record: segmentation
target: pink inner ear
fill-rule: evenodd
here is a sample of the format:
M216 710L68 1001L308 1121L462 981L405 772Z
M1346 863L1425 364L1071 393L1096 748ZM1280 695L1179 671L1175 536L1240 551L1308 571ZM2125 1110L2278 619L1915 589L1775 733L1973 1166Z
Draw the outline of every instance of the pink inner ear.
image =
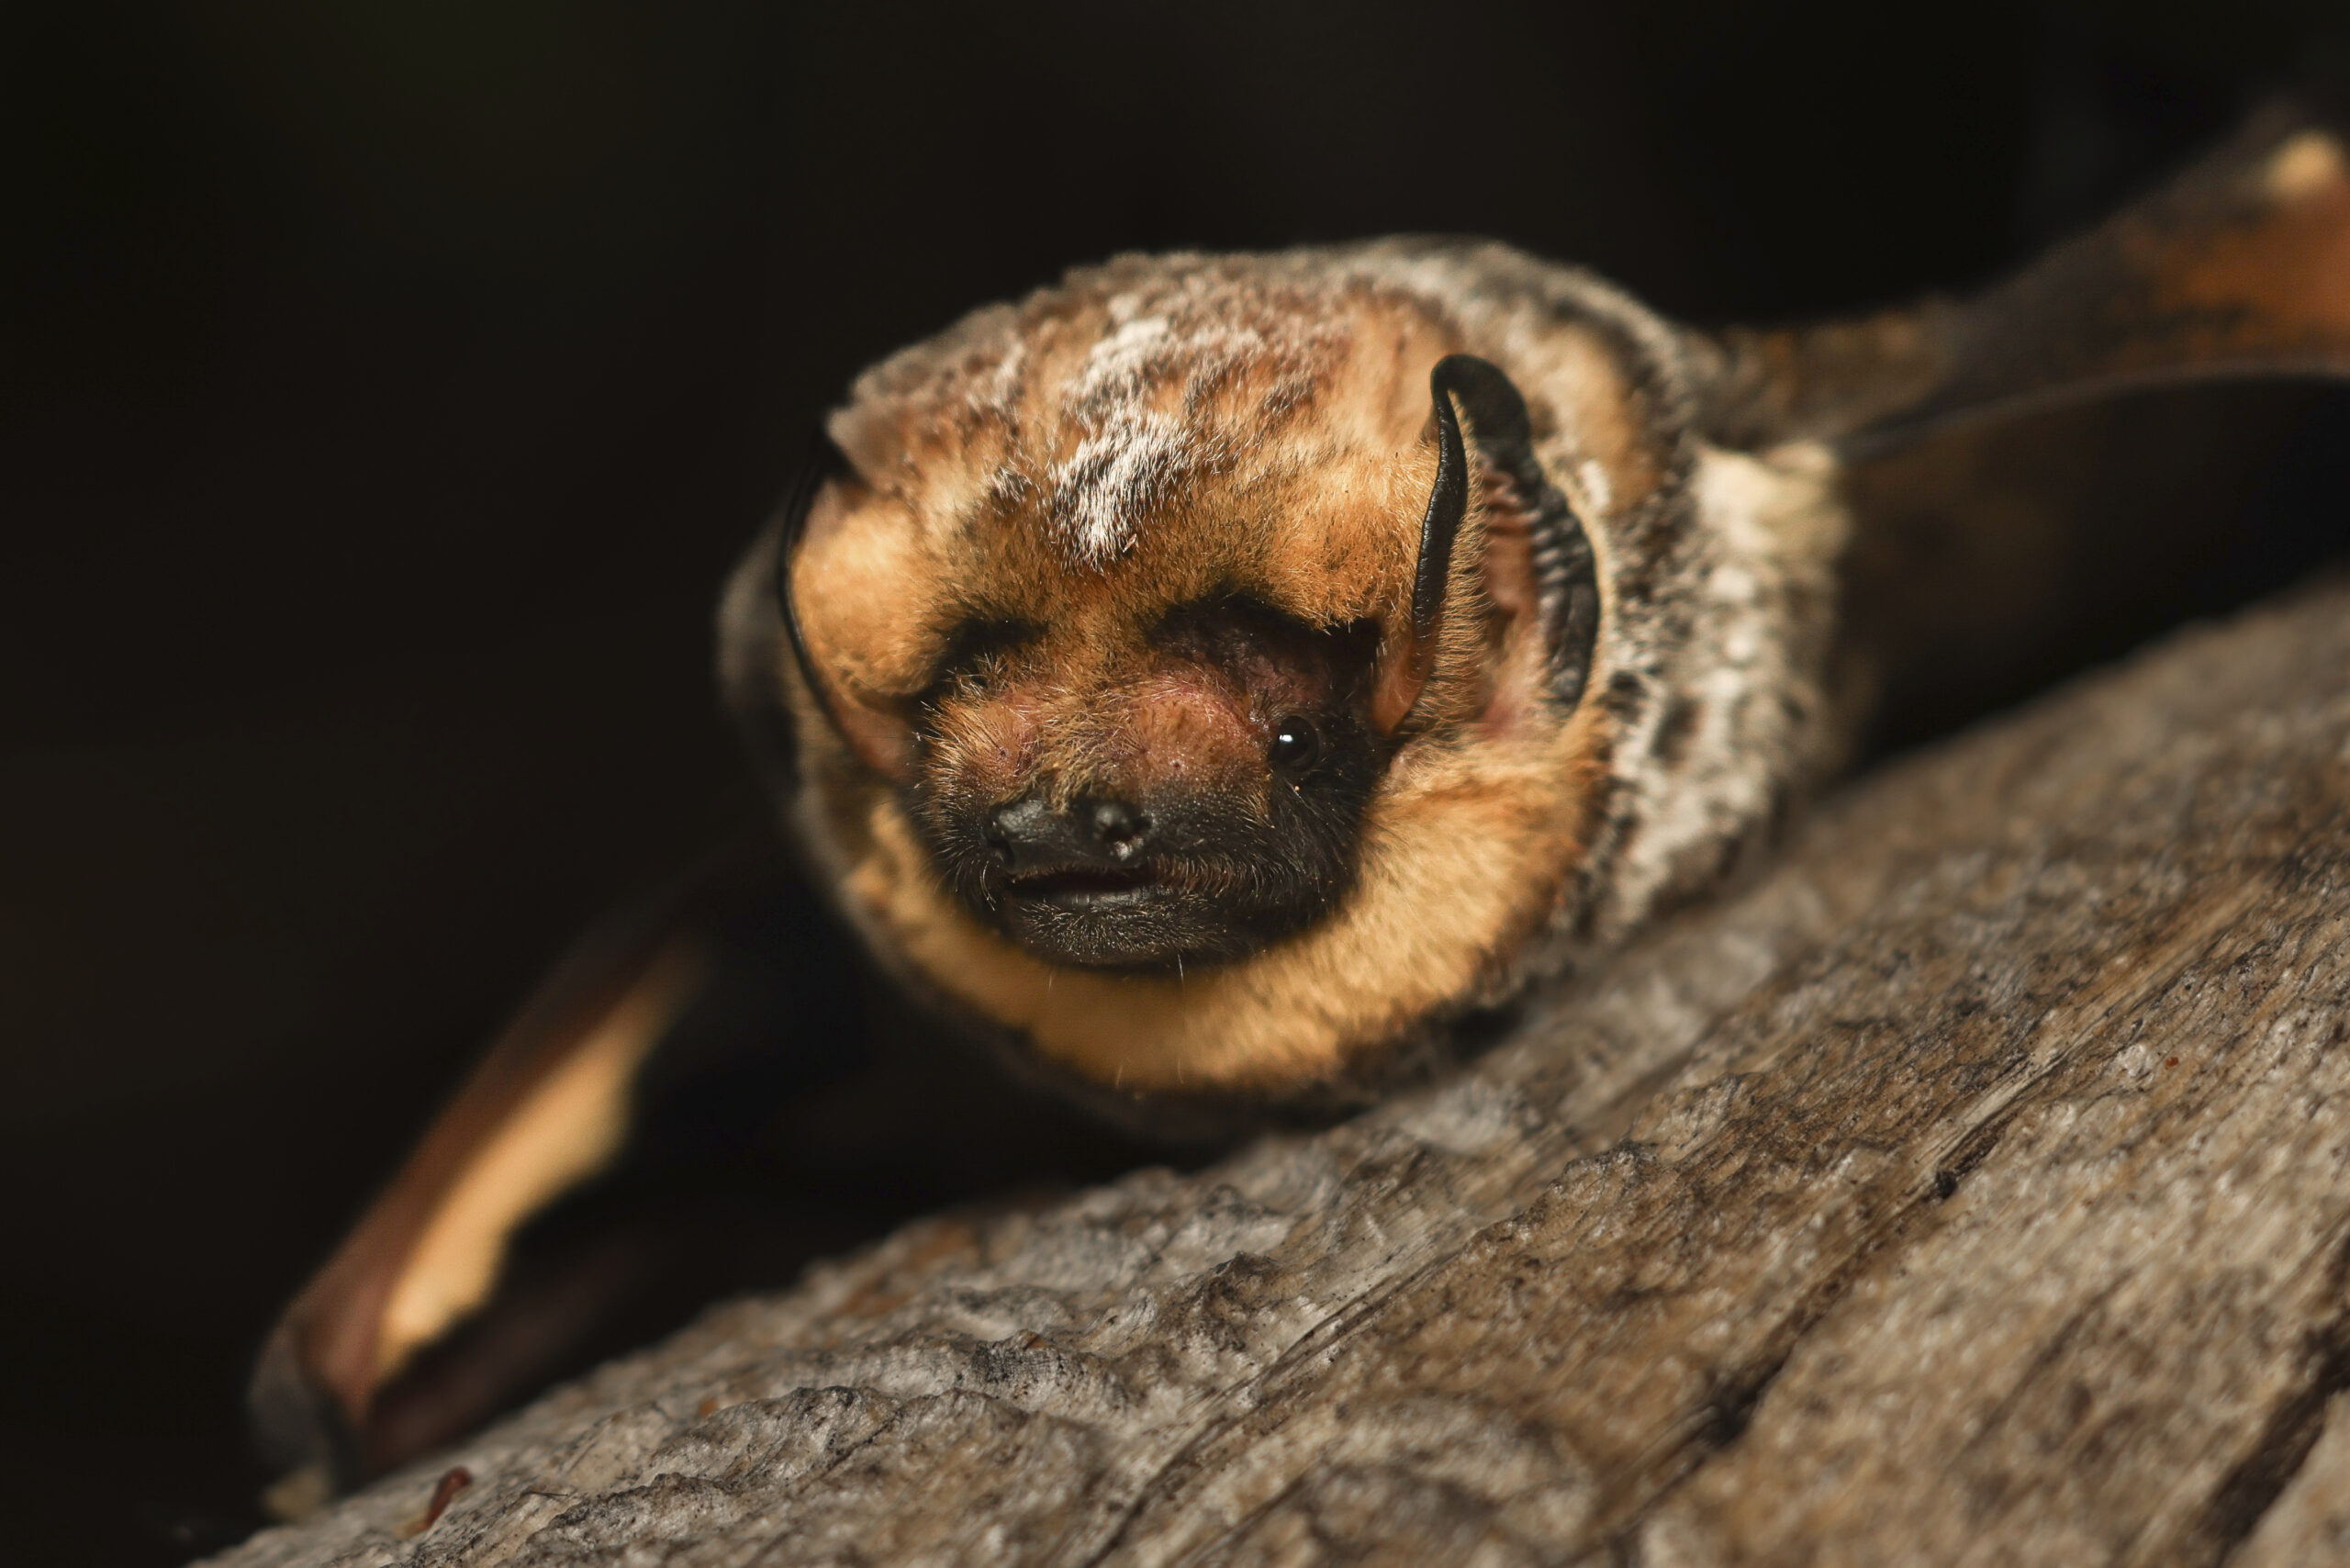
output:
M1538 613L1539 593L1533 559L1533 517L1514 487L1487 473L1481 474L1481 515L1483 533L1483 584L1488 602L1504 617L1520 624Z
M1398 633L1387 640L1381 652L1371 700L1371 720L1381 734L1393 735L1418 700L1432 670L1435 639L1415 636L1408 617L1403 617Z
M838 730L858 758L893 783L903 785L911 780L913 769L913 739L911 722L900 712L836 695L829 705Z
M1540 637L1523 633L1538 625L1540 610L1540 590L1534 560L1533 517L1511 486L1488 483L1483 490L1482 582L1494 619L1490 689L1484 720L1490 728L1507 729L1532 705L1544 680L1545 667Z
M862 762L892 782L901 785L911 780L913 768L913 736L911 720L893 704L867 701L848 694L841 682L825 678L823 655L816 647L807 645L804 657L791 655L819 712Z
M1494 654L1508 660L1507 667L1495 668L1488 721L1505 723L1541 679L1539 650L1535 640L1514 636L1515 630L1531 625L1539 613L1539 594L1533 557L1532 518L1512 487L1479 464L1478 485L1482 587L1497 621ZM1382 734L1393 734L1416 705L1432 671L1436 637L1415 637L1407 622L1382 650L1371 696L1371 719Z

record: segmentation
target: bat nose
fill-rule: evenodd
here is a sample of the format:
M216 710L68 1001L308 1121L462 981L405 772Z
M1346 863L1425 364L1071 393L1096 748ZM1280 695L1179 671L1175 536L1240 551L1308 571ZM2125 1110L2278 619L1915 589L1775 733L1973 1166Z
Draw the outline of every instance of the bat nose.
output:
M1034 795L993 808L988 814L984 837L999 863L1013 873L1092 868L1121 869L1135 863L1149 841L1151 823L1149 814L1129 802L1113 798L1082 797L1058 808Z

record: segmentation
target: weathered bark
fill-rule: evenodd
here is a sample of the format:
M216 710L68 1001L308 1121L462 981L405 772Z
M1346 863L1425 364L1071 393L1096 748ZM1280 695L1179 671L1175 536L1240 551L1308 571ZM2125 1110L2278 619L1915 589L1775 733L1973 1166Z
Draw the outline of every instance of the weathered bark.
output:
M1274 1138L1191 1178L1150 1170L1043 1212L931 1220L778 1296L726 1305L676 1338L557 1393L446 1457L220 1559L221 1563L1274 1562L2311 1562L2350 1552L2350 587L2333 586L2155 653L1863 782L1820 812L1763 880L1534 1007L1508 1041L1459 1078L1321 1136ZM478 1477L430 1530L403 1540L445 1464Z

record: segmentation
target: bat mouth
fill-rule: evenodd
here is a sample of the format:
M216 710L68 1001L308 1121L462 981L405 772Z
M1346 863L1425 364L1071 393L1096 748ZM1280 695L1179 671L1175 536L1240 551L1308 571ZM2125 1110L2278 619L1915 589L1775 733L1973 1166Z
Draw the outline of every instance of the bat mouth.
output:
M1178 889L1147 871L1080 868L1037 873L1007 879L1006 896L1070 912L1107 911L1134 908L1173 896Z
M1193 976L1205 967L1245 961L1330 913L1351 882L1354 811L1331 809L1263 812L1255 802L1161 790L1142 807L1127 807L1104 832L1102 801L1091 801L1091 812L980 801L941 812L918 797L915 805L942 888L975 919L1046 963L1087 969Z
M994 925L1038 956L1057 963L1098 969L1156 969L1242 957L1259 944L1257 935L1235 920L1236 912L1179 865L1145 863L1135 867L1063 866L1003 877L979 901L979 912Z

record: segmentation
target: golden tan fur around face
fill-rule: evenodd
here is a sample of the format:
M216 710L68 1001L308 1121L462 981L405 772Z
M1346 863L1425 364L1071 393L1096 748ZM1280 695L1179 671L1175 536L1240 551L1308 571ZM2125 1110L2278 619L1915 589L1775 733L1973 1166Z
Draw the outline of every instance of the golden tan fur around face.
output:
M1411 757L1375 801L1364 837L1362 875L1353 895L1330 920L1248 960L1186 975L1107 974L1047 964L979 925L940 891L902 815L872 800L864 854L845 884L852 906L931 982L992 1020L1024 1031L1042 1058L1109 1086L1141 1092L1296 1089L1343 1070L1351 1052L1390 1039L1435 1010L1479 997L1545 915L1582 843L1576 830L1597 769L1601 722L1590 711L1544 745L1509 745L1498 758L1449 748Z
M1101 304L1034 324L997 353L891 397L862 397L834 422L858 482L827 489L811 514L797 567L803 632L821 666L867 700L904 700L923 687L953 622L971 613L1020 620L1098 640L1110 626L1227 588L1248 591L1309 624L1331 626L1393 614L1407 596L1434 454L1418 441L1428 418L1426 370L1450 347L1432 323L1378 299L1357 299L1351 318L1338 321L1270 297L1262 333L1224 320L1186 336L1163 314L1119 321ZM1303 314L1315 328L1296 341L1271 342Z
M1458 329L1423 303L1365 285L1308 300L1209 268L1207 277L1160 274L1152 289L1069 289L1025 310L983 313L954 336L869 374L833 430L857 474L818 499L794 566L795 600L812 662L841 697L903 723L960 623L978 618L1040 627L1023 702L989 708L934 743L923 767L974 766L1052 778L1099 763L1152 677L1144 633L1170 609L1220 593L1244 592L1312 626L1402 625L1435 465L1427 376L1437 360L1463 347ZM1244 960L1172 972L1105 972L1048 962L983 925L948 891L896 788L855 767L811 757L812 812L848 908L881 953L1079 1075L1127 1090L1288 1090L1341 1072L1351 1054L1499 986L1514 955L1550 915L1580 853L1608 738L1607 720L1588 704L1569 722L1542 703L1521 526L1480 505L1460 538L1433 677L1364 812L1355 885L1326 918ZM1630 392L1605 349L1568 329L1552 350L1573 365L1572 401L1598 418L1579 471L1561 476L1590 517L1641 498L1657 467L1635 427L1617 429ZM1189 760L1240 755L1254 741L1197 734L1168 750Z

